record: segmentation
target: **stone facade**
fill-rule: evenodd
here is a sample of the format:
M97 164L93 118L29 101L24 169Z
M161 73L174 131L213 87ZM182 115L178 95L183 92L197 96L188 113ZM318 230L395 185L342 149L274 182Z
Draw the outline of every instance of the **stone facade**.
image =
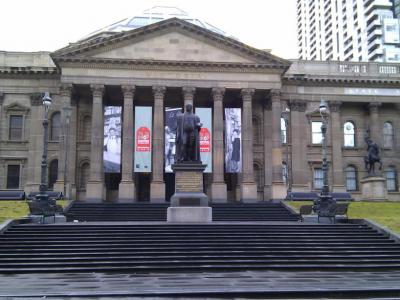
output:
M24 53L0 52L0 189L7 189L9 165L20 165L19 188L28 192L38 190L43 136L42 121L44 110L40 102L42 92L49 91L54 101L49 113L51 127L52 117L60 113L60 135L50 140L48 160L50 174L52 162L58 161L57 178L53 188L65 192L73 198L90 201L112 200L164 202L166 197L166 179L163 166L164 140L164 108L193 103L195 107L210 107L213 111L213 173L205 175L205 190L212 201L221 202L242 200L246 202L285 198L288 180L293 191L308 191L317 189L315 170L321 167L321 144L313 144L311 126L305 114L317 107L321 99L328 100L331 112L328 131L329 184L334 191L345 191L349 186L348 180L355 180L355 189L350 191L355 198L361 198L361 181L364 176L365 133L368 129L372 137L380 146L385 169L398 170L400 166L399 119L400 69L397 65L374 63L356 63L287 61L181 20L171 19L165 21L108 37L78 42L52 53ZM121 174L110 179L103 172L103 105L117 105L123 107L122 165ZM142 105L153 106L152 174L134 173L132 169L134 108ZM224 173L224 108L242 107L242 126L243 172L239 174ZM22 133L17 140L10 138L10 116L22 116ZM281 112L286 108L291 109L285 144L281 139ZM344 146L344 125L348 121L354 125L354 146ZM394 186L388 193L388 199L400 200L395 171ZM71 108L71 115L67 124L64 107ZM392 126L392 137L384 127L387 122ZM288 168L288 177L283 176L283 162ZM355 179L345 170L354 169ZM311 116L311 121L319 121L319 115Z

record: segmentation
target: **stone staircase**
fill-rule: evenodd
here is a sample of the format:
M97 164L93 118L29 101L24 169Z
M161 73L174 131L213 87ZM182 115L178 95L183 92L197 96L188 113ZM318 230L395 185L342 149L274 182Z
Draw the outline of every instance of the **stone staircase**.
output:
M0 235L0 274L17 273L109 272L144 274L159 272L175 273L186 272L226 272L249 271L364 271L400 271L400 244L366 225L358 224L342 224L328 225L287 222L265 223L216 223L204 225L174 225L163 223L123 223L109 222L107 223L72 223L45 225L29 224L12 226Z
M67 212L67 217L68 221L78 220L79 222L86 221L166 221L167 213L168 203L159 204L155 203L109 203L105 202L101 203L90 203L75 201ZM299 216L293 213L280 203L275 203L263 202L265 203L239 204L212 204L213 210L213 221L299 221Z

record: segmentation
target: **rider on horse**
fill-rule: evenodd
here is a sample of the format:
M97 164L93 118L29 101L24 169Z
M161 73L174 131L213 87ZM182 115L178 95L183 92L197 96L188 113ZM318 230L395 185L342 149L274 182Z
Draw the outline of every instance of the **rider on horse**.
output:
M377 144L371 140L368 135L365 139L365 140L367 144L367 149L368 155L364 157L365 167L368 172L369 175L374 175L375 171L375 163L379 163L379 170L383 169L382 168L382 164L381 159L379 153L379 148Z

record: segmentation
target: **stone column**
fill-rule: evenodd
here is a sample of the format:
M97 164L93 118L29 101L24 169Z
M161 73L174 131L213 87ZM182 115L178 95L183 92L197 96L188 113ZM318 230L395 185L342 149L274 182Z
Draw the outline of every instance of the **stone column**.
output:
M39 189L41 178L41 162L43 151L43 133L44 129L42 124L44 116L44 108L41 100L42 96L40 93L31 94L30 100L31 104L30 117L30 124L26 123L25 126L30 126L29 135L28 153L27 176L27 180L25 189L24 189L26 193L39 191Z
M93 96L92 111L91 146L90 177L86 189L86 198L88 201L99 202L105 199L104 173L103 166L103 157L104 135L104 116L103 101L104 85L92 85L91 87Z
M55 191L64 192L64 183L66 179L65 176L65 170L66 154L69 149L66 148L66 139L68 138L66 135L67 129L66 118L65 113L63 109L65 107L71 107L72 84L61 84L60 88L61 104L61 133L59 139L59 148L58 165L58 169L57 180L54 186ZM67 191L67 196L70 196Z
M242 89L241 92L243 104L242 131L242 151L243 155L242 164L242 174L241 197L242 202L257 202L257 186L254 181L253 162L253 134L252 111L252 97L255 91L254 89Z
M264 124L263 122L264 128L263 132L264 134L264 191L264 199L271 199L272 195L272 149L271 141L272 139L272 134L271 130L272 126L271 118L272 120L271 103L269 100L266 100L266 103L264 103Z
M123 119L123 131L122 154L122 178L119 187L119 202L130 202L135 201L135 185L133 179L133 164L134 142L134 119L133 115L134 111L133 102L135 88L131 86L122 86L123 96L124 96Z
M310 187L309 184L312 179L307 163L307 129L308 131L307 120L305 113L306 109L306 101L300 100L290 100L291 116L291 120L290 124L292 148L291 154L292 156L292 191L297 192L302 192L310 191Z
M382 145L382 141L381 134L382 132L380 124L379 115L379 108L382 104L379 102L372 102L367 106L369 107L370 119L370 136L373 142L377 143L380 147Z
M150 201L157 203L165 202L165 184L163 179L164 169L164 101L164 97L166 89L164 86L153 86L154 104L153 128L152 167L152 180L150 189Z
M185 108L187 104L191 104L193 107L193 102L194 96L196 89L195 87L188 86L184 86L182 89L182 91L184 99L184 106Z
M216 87L212 89L213 103L213 142L212 146L213 156L213 181L211 187L211 198L213 203L227 203L227 187L224 181L224 149L223 132L224 128L223 113L223 100L225 89Z
M280 98L281 94L279 90L271 90L272 128L272 192L272 199L284 199L286 196L286 187L283 181L282 168L282 156L281 133L281 115L282 111L281 100Z
M3 116L2 111L3 104L4 98L4 93L2 92L0 92L0 126L3 126L3 122L2 117ZM4 131L0 129L0 142L3 138L3 134L5 134L1 131Z
M329 107L331 114L330 122L331 126L331 134L332 156L332 184L333 182L332 189L333 192L345 192L346 190L344 182L344 174L342 154L343 137L343 133L340 115L340 109L342 102L340 101L329 101Z

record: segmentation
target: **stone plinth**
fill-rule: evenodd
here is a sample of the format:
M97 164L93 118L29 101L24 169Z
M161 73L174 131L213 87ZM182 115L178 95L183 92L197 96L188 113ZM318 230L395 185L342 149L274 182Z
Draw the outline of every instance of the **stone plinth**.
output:
M172 165L172 168L175 174L175 192L171 199L170 206L167 211L167 222L212 222L212 209L208 205L208 198L203 189L203 173L206 167L207 166L200 163L181 163Z
M374 176L370 176L372 177L367 177L362 179L361 181L362 189L362 199L364 200L375 201L387 200L387 196L386 179L382 177Z

